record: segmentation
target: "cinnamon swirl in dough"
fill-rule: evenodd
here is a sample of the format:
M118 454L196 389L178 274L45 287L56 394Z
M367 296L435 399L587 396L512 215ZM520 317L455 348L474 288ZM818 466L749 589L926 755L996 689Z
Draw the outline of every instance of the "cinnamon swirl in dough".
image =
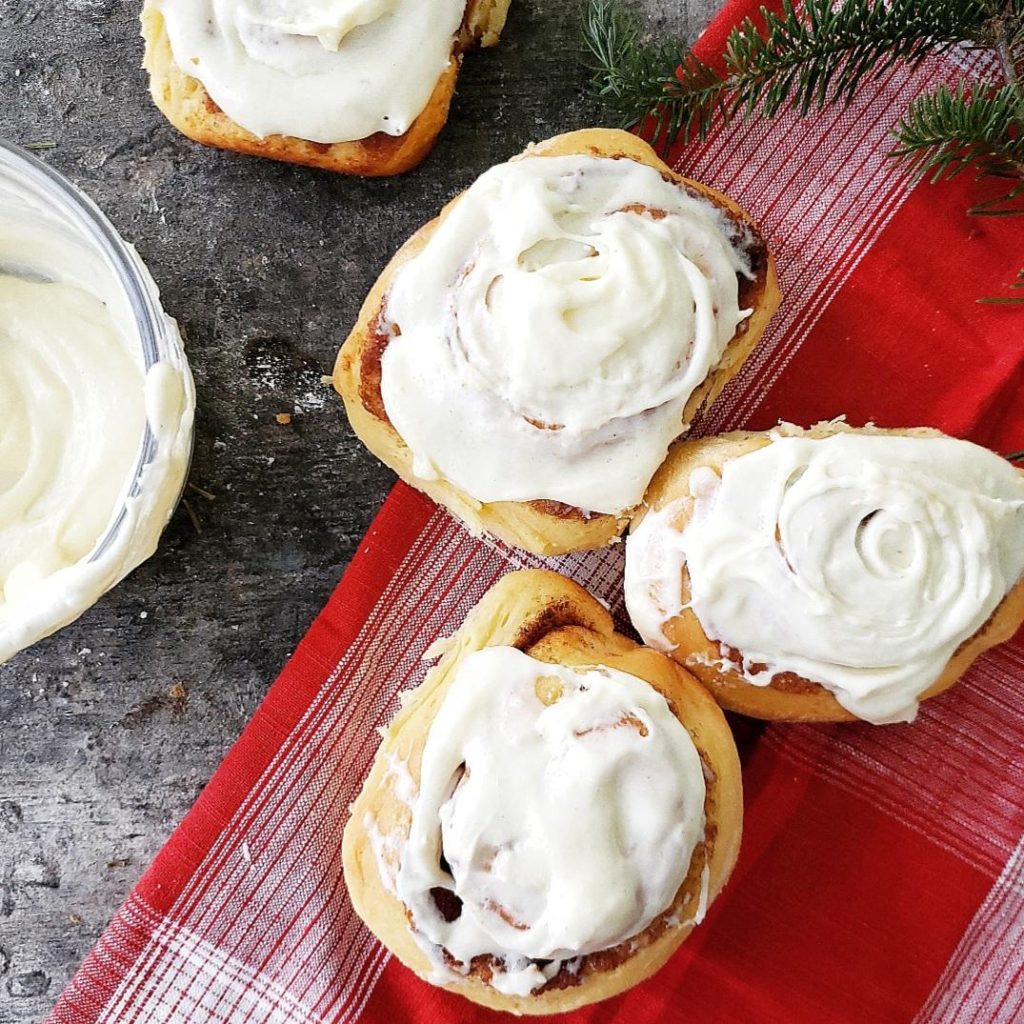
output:
M741 832L742 799L738 755L724 716L700 684L672 661L615 633L607 611L580 587L552 572L529 570L507 575L484 597L450 641L440 662L407 698L387 733L344 833L344 874L355 909L375 934L402 962L426 980L490 1007L531 1015L569 1010L620 993L656 972L702 918L735 864Z
M146 0L141 17L153 101L180 131L199 142L242 152L364 176L394 175L412 168L426 156L446 120L463 52L473 46L496 46L510 0Z
M487 172L401 248L369 295L338 357L334 378L356 432L374 453L410 483L450 509L475 532L485 532L539 554L605 546L620 533L669 447L701 406L714 399L751 351L780 300L770 255L747 215L725 196L675 175L642 140L624 132L595 129L560 135Z
M786 425L771 433L739 433L677 445L651 485L646 511L637 516L627 543L626 598L632 621L647 643L666 651L696 674L726 708L767 719L840 720L857 718L878 724L913 720L919 701L948 689L982 651L1011 637L1024 618L1024 474L988 450L929 429L884 430L829 423L805 430Z

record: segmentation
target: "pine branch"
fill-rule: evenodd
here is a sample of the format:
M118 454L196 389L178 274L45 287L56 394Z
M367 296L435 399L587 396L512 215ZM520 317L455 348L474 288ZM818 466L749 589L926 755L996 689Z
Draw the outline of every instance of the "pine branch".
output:
M593 56L594 88L618 114L623 125L632 128L651 116L657 129L655 137L664 150L680 133L685 141L695 134L704 137L717 111L726 118L759 110L768 117L789 106L803 114L836 101L848 102L862 82L879 77L898 60L916 62L959 41L981 38L990 22L992 0L848 0L806 0L800 13L791 0L783 0L782 15L761 9L762 31L748 18L729 34L724 57L725 74L719 74L680 44L666 41L645 41L644 21L624 0L587 0L583 24L584 39Z
M953 91L943 85L913 101L894 132L899 145L893 154L907 159L916 181L928 175L932 182L955 177L973 164L981 174L1020 180L1024 178L1024 106L1019 85L1015 80L1001 86L988 80L971 85L961 82ZM1022 188L1018 184L1004 196L976 209L976 213L991 212L1021 194Z
M987 19L977 38L996 52L1005 76L1002 85L986 80L969 86L963 81L952 91L945 86L915 99L894 132L898 145L893 155L907 159L916 181L928 175L933 182L957 176L973 164L979 176L990 176L1016 180L1005 194L973 207L969 212L976 215L1003 216L1024 213L1024 204L1014 203L1024 192L1024 0L985 0Z
M592 89L617 114L620 127L631 129L651 118L653 122L652 141L666 151L680 134L688 141L694 127L703 138L709 129L715 112L722 108L721 97L729 86L715 71L697 59L685 44L666 39L650 41L645 39L646 24L636 9L616 0L588 0L584 13L582 27L584 41L592 55Z
M746 79L739 83L734 107L751 112L759 102L765 115L772 116L788 104L803 114L837 101L850 102L862 82L880 77L899 60L914 63L957 42L978 35L986 22L985 0L858 0L834 4L832 0L806 0L802 16L796 11L791 0L784 0L782 16L762 10L765 27L761 34L749 18L728 38L727 59L733 73Z
M967 213L979 216L1024 216L1024 19L1024 0L1011 0L1001 5L998 0L988 0L989 16L983 36L985 42L996 50L1006 81L1001 85L987 80L969 86L963 81L952 92L944 85L915 99L894 132L898 145L893 155L907 159L915 182L926 176L933 182L954 177L973 166L979 178L986 176L1011 180L1015 183L1000 195L971 207ZM980 304L1024 305L1024 295L979 298ZM1024 268L1010 288L1024 291Z
M836 102L849 103L864 82L878 78L899 61L914 64L959 42L993 49L1003 70L1004 82L987 81L951 90L944 85L914 101L895 130L897 156L908 160L914 180L953 178L971 166L978 174L1012 181L1006 192L967 211L978 216L1024 215L1024 0L805 0L799 11L792 0L782 0L782 14L760 9L761 29L749 17L729 33L720 73L679 42L647 39L646 24L628 0L586 0L582 35L592 55L593 89L617 113L621 126L631 129L649 121L651 142L664 153L677 141L706 136L717 113L726 121L737 116L773 116L787 107L803 115ZM1024 303L1023 295L978 300L991 303ZM1024 269L1011 288L1024 290Z

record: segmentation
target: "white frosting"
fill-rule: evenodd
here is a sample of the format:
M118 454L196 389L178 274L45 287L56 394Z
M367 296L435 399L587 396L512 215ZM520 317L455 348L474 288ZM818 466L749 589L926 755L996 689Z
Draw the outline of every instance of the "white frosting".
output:
M775 437L770 444L726 463L721 480L708 468L691 475L691 495L646 516L627 544L626 601L633 623L648 643L666 649L663 625L680 612L683 567L689 572L690 606L706 635L743 654L743 676L756 685L767 685L775 674L789 671L826 686L851 713L877 724L914 719L918 697L936 680L957 648L979 630L1024 571L1024 478L1006 461L979 446L949 438L841 433L829 438ZM689 510L693 516L681 532L676 526Z
M134 312L114 268L82 228L42 201L35 189L0 169L0 305L0 662L76 618L103 593L151 554L181 490L190 451L194 397L187 365L158 360L147 371ZM156 290L139 260L130 252L139 288ZM172 320L160 326L173 332Z
M397 879L398 895L412 913L414 933L426 949L446 950L462 966L487 953L504 962L492 984L502 992L528 994L557 973L564 961L616 945L637 934L670 907L689 870L694 847L703 838L705 785L700 758L690 737L658 692L637 677L603 667L575 669L543 663L507 646L474 652L461 663L431 727L422 755L419 792L414 801L411 830ZM455 892L463 907L455 921L445 922L430 893L435 887Z
M465 0L151 0L152 6L163 15L175 62L180 69L201 82L211 97L232 120L258 137L279 134L327 144L364 139L380 131L396 137L405 133L424 108L451 60L453 41L464 14Z
M682 574L686 559L682 533L675 527L682 516L689 511L691 500L681 499L670 503L660 510L649 509L639 527L632 528L627 541L624 574L624 595L627 611L636 630L648 646L667 654L675 647L663 633L664 625L682 612L684 607L681 589ZM720 484L717 474L704 467L699 467L690 475L689 486L692 498L713 496Z
M116 340L118 330L101 300L76 286L0 275L0 409L4 410L5 428L0 435L0 609L15 605L32 592L42 578L85 559L106 528L132 470L145 424L143 373L132 353Z
M389 832L382 832L372 814L368 812L364 815L363 823L377 866L379 876L386 890L398 899L397 876L402 854L405 847L405 837L399 827L393 827ZM418 789L405 761L392 753L388 758L382 784L390 787L394 797L411 811Z
M632 160L576 156L528 157L495 167L481 176L448 212L421 253L398 271L385 304L386 327L393 333L382 357L382 395L388 418L414 455L414 470L422 479L445 477L478 501L552 499L593 512L618 513L637 504L670 442L682 432L684 404L718 362L746 312L739 309L737 276L744 268L732 224L711 204L664 180L655 169ZM638 204L655 215L626 208Z

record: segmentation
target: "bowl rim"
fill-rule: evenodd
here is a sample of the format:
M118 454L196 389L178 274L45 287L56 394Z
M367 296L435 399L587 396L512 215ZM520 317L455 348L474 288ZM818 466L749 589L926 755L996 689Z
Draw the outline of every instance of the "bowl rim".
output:
M160 362L167 361L187 377L191 394L191 376L188 361L176 322L163 311L157 288L142 260L134 249L120 234L100 208L78 185L22 147L0 137L0 167L34 188L35 198L41 198L94 245L99 256L106 262L129 305L135 329L134 336L140 347L144 374ZM148 419L139 446L133 471L128 476L119 508L85 560L86 564L98 561L117 539L128 517L128 502L142 492L144 472L157 456L159 446ZM188 456L181 489L168 510L168 517L178 503L187 478L194 436L190 436Z

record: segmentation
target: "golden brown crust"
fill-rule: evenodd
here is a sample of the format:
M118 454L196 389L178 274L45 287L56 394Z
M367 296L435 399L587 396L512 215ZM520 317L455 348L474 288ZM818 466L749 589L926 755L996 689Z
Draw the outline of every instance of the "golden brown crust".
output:
M506 22L510 0L469 0L459 37L459 47L462 52L476 47L489 48L497 46Z
M489 533L510 544L543 555L602 547L614 542L628 523L629 511L620 516L587 513L562 503L545 501L480 503L446 480L425 480L414 474L412 454L387 419L380 396L380 358L389 340L380 328L385 299L398 268L421 252L437 227L460 197L454 198L437 217L414 234L391 259L365 300L356 324L339 352L334 371L334 386L343 399L353 428L369 449L405 481L428 495L463 521L473 533ZM583 154L609 158L628 158L655 167L666 179L715 203L730 219L748 229L754 280L741 285L741 301L754 312L739 328L718 365L693 394L684 409L681 425L690 422L700 408L714 401L729 380L738 371L762 335L781 298L773 260L754 223L738 204L714 189L674 174L645 142L630 133L607 129L587 129L558 136L529 148L521 157Z
M443 986L480 1004L520 1014L561 1012L616 995L656 972L687 936L693 925L676 926L667 920L674 913L681 921L692 917L699 900L702 872L707 865L709 901L722 889L736 861L742 826L742 797L739 760L731 733L719 708L697 681L670 660L617 634L607 611L580 586L556 574L538 569L508 574L488 592L449 641L440 662L406 700L387 733L345 829L343 851L345 877L355 909L381 941L407 966L430 981L432 966L410 932L405 908L382 881L370 837L370 822L384 834L396 829L408 835L409 811L393 792L389 764L396 757L405 763L414 781L418 783L422 750L428 732L461 660L474 651L497 645L514 646L540 660L572 666L607 665L646 680L662 694L690 734L704 764L707 783L705 840L695 850L688 874L671 907L644 931L627 943L583 958L577 973L564 970L540 990L527 997L505 996L487 984L491 967L488 958L476 958L468 975Z
M664 625L664 636L676 646L671 655L701 680L723 708L762 720L822 722L859 721L823 685L790 672L779 674L766 686L756 686L722 662L742 663L743 653L708 638L692 610L688 608ZM657 510L689 493L689 478L695 469L706 466L720 475L726 463L770 443L770 433L737 431L710 438L677 443L653 479L642 509L634 518L631 528L638 526L649 509ZM924 701L950 688L980 654L1011 637L1024 620L1024 578L1011 589L982 628L959 647L940 676L918 699ZM777 431L789 436L827 437L846 432L906 436L933 437L944 436L932 428L883 429L872 426L854 428L840 422L820 423L806 430L784 423ZM682 598L684 605L690 599L689 578L684 565L682 579ZM684 507L674 525L681 529L689 517L690 510ZM754 671L765 667L753 665Z
M150 76L150 91L156 105L179 131L197 142L242 153L360 176L392 176L409 170L425 159L446 121L464 50L477 46L489 47L496 45L504 24L510 0L469 0L460 34L454 46L452 60L438 81L426 107L402 137L378 133L360 141L325 144L278 134L260 139L237 124L215 104L200 81L188 75L176 65L162 15L146 0L141 16L142 32L145 43L144 66Z

